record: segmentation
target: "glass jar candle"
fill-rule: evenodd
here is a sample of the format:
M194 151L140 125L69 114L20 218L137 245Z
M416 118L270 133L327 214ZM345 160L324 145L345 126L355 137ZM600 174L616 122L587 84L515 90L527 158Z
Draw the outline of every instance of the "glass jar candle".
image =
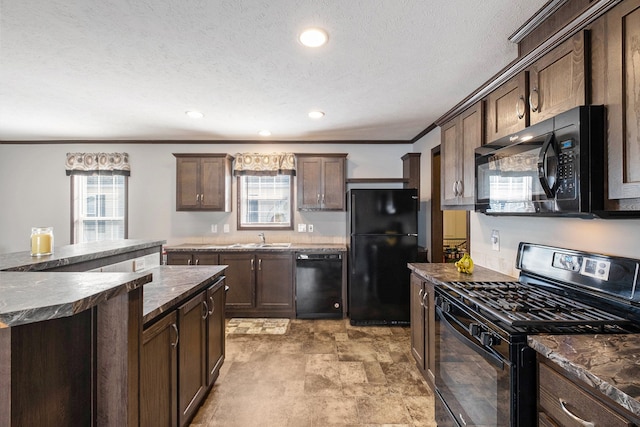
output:
M31 231L31 256L42 256L49 255L53 254L54 242L53 227L33 227Z

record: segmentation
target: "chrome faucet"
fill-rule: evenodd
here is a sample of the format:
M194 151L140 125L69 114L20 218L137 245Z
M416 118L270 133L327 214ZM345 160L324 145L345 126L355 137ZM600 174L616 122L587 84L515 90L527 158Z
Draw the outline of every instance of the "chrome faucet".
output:
M263 246L265 243L266 245L266 241L264 233L260 233L257 235L261 238Z

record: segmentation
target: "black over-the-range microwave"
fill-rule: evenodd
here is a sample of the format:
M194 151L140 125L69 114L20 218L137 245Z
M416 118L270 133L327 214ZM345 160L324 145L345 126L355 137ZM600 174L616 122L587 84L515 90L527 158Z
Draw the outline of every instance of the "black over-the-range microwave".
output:
M475 149L476 177L475 210L490 215L560 216L593 217L640 217L640 211L628 212L605 212L606 111L603 105L589 105L574 108L516 133L499 139Z

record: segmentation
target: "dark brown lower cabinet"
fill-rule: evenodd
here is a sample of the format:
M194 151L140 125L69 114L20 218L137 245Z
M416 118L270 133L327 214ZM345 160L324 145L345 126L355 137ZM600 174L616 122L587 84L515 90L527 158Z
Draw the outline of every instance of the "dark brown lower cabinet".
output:
M140 426L145 427L177 426L177 346L179 337L177 326L177 316L175 310L156 323L144 330L142 337L142 344L140 376Z
M208 371L207 385L211 386L215 381L218 376L220 368L224 362L225 350L225 286L217 284L207 289L207 302L209 310L208 315L207 332L208 336L207 359L207 373Z
M410 303L411 313L411 347L412 353L417 364L423 375L433 389L435 382L435 314L434 285L428 280L412 272L411 277L411 299Z

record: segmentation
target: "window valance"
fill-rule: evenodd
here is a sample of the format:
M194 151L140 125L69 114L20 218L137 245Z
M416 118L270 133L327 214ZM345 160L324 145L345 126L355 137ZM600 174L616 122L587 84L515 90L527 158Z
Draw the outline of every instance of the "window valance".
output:
M130 166L128 157L128 153L67 153L65 165L66 169L66 175L95 175L99 174L110 175L121 175L130 176Z
M262 153L236 153L234 163L234 175L289 175L294 176L296 173L295 153L272 153L268 154Z

